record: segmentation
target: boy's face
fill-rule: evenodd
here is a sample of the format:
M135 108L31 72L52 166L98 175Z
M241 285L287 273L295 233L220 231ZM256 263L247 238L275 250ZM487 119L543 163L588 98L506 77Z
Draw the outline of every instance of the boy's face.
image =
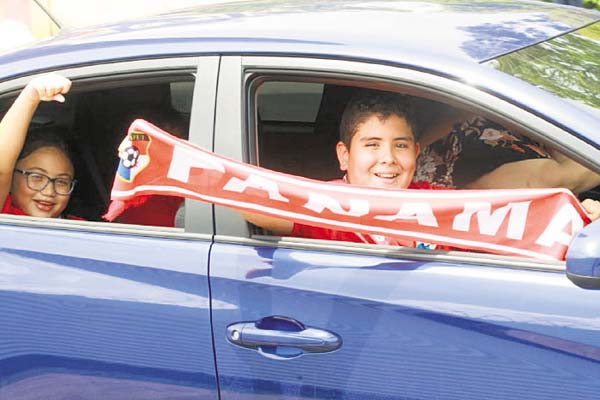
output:
M346 171L348 182L352 184L384 188L400 189L407 188L411 183L416 166L416 160L419 150L419 145L415 141L412 130L404 118L393 115L382 121L377 115L373 115L362 124L352 138L349 149L341 141L337 145L336 149L341 171Z

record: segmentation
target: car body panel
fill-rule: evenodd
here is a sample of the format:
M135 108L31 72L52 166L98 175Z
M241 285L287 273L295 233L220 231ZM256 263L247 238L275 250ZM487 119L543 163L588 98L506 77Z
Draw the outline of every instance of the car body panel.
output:
M211 272L211 284L214 300L239 305L232 309L212 310L222 399L246 399L258 392L266 396L356 399L411 399L424 398L469 399L486 398L561 399L572 397L594 399L600 387L600 347L598 292L581 292L558 271L528 271L363 255L254 246L242 246L222 243L213 246L210 264L220 266ZM275 315L291 318L309 326L331 331L341 337L343 344L336 352L305 355L289 360L272 360L254 350L235 346L225 339L227 325L240 321L255 321Z
M260 246L216 236L216 243L211 252L211 286L214 298L238 305L234 310L213 311L216 353L222 398L234 399L251 398L257 394L285 398L398 399L429 398L564 398L575 392L581 398L595 398L600 370L597 336L598 292L586 292L585 296L565 277L564 266L543 265L525 271L522 261L515 270L506 258L470 261L458 255L459 262L433 260L425 254L403 254L389 258L358 255L354 247L337 244L338 254L330 244L312 252L301 240ZM474 85L418 70L348 61L267 56L223 57L223 61L232 65L218 77L229 82L236 79L247 92L253 78L276 77L326 76L330 79L361 79L429 89L438 93L460 93L462 100L480 106L487 111L502 114L569 147L570 133L509 101ZM242 348L228 341L228 328L236 324L257 322L274 316L286 318L338 335L343 343L340 349L332 353L308 354L289 360L276 359L255 349ZM217 120L227 120L229 125L216 123L215 151L246 162L251 150L226 143L252 144L252 115L246 116L247 126L232 126L229 116L235 112L252 114L251 95L239 99L239 89L233 84L232 92L220 91L219 96L233 100L217 106ZM533 103L548 95L517 84L511 87L521 99L530 96ZM232 214L220 215L215 215L217 235L230 234ZM571 144L573 149L596 151L594 145ZM583 313L574 314L567 311L571 306ZM500 81L508 86L510 78Z
M565 263L475 253L430 251L258 235L236 211L186 199L184 228L173 228L0 216L0 325L0 398L107 399L301 399L507 399L596 399L600 390L600 291L584 290L567 279ZM257 163L257 119L252 88L260 79L313 79L403 91L473 109L506 122L600 172L600 116L484 64L492 59L599 21L600 13L530 1L285 1L266 1L230 2L144 19L65 32L33 47L0 55L0 100L14 96L35 73L56 70L74 80L73 91L184 72L195 79L188 138L192 143L239 161ZM300 355L294 346L273 346L280 336L288 338L300 324L337 339L337 350ZM228 327L269 321L277 328L263 333L269 344L246 349L230 342ZM597 239L583 242L585 267L597 273ZM600 221L581 232L595 238Z
M333 45L342 48L345 53L353 53L352 48L379 47L381 53L393 55L400 48L429 48L432 53L481 61L516 50L598 20L600 14L573 8L564 8L532 2L520 1L491 2L483 1L445 1L367 2L346 0L325 3L285 1L274 5L267 1L226 3L199 7L185 11L116 24L79 29L72 33L64 31L54 40L40 45L34 50L25 50L8 58L26 57L27 52L34 51L38 54L81 51L81 57L110 57L101 49L112 47L113 43L128 41L132 51L135 44L155 46L151 54L156 54L156 48L179 42L183 49L186 41L192 43L217 42L225 52L229 41L238 51L269 52L280 43L289 48L294 45L308 44L314 47ZM423 25L437 26L425 35L420 31ZM529 26L526 30L518 29L523 22ZM93 48L97 52L91 53L85 51ZM88 61L103 62L100 58ZM175 50L172 46L168 51L172 54Z
M212 353L210 318L207 269L210 240L182 240L132 235L118 235L2 224L1 276L2 324L0 360L0 398L23 398L25 393L30 397L65 399L90 399L99 397L119 399L127 392L130 399L147 399L148 392L155 391L163 397L175 391L198 398L215 399L217 393Z

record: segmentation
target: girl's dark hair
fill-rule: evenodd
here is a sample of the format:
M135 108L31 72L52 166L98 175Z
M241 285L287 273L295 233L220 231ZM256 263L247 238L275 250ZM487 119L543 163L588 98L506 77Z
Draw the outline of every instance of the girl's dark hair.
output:
M412 131L415 141L420 138L420 132L414 107L408 96L399 93L382 91L371 89L361 89L349 101L343 113L340 125L340 139L349 149L352 138L361 124L368 120L371 116L376 115L381 119L385 120L392 115L395 115L406 120Z
M18 161L28 156L37 150L44 147L53 147L59 149L66 155L69 160L71 160L70 152L66 142L62 139L63 135L61 129L54 127L41 127L35 128L29 130L23 147L18 157Z

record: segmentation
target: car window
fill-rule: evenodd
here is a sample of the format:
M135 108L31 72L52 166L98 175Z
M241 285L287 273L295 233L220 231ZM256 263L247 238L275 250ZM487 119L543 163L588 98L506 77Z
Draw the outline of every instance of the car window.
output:
M77 183L67 209L68 214L77 216L89 221L101 221L109 203L111 189L118 161L117 149L124 138L130 124L137 118L142 118L179 137L187 140L190 120L194 85L194 78L192 74L161 77L132 76L125 79L96 81L92 82L75 82L64 104L53 102L44 102L40 104L32 120L31 128L59 127L69 147L75 167ZM146 211L128 210L121 222L135 224L162 226L175 226L164 221L170 217L172 222L178 205L184 203L180 197L149 204ZM13 101L14 97L2 99L0 106L4 113ZM153 214L163 217L147 220L148 216Z
M435 186L463 189L489 189L496 185L510 185L520 172L516 169L510 169L506 175L499 175L500 167L517 166L524 161L538 160L545 162L560 163L571 160L552 146L526 131L519 129L510 121L474 108L459 107L425 96L419 96L412 90L406 94L415 106L420 126L425 133L421 140L421 149L413 182L426 182ZM277 171L324 181L341 178L344 174L340 169L334 147L339 140L340 120L345 107L353 94L365 87L364 81L353 85L327 80L315 83L313 77L303 82L296 77L286 82L275 76L273 82L266 79L256 88L255 105L257 154L258 165ZM586 184L585 190L577 191L581 198L598 198L598 174ZM304 99L303 110L311 110L310 118L299 118L297 105L300 98ZM436 131L438 123L445 129L433 139L428 139L428 133ZM390 89L402 92L402 87Z

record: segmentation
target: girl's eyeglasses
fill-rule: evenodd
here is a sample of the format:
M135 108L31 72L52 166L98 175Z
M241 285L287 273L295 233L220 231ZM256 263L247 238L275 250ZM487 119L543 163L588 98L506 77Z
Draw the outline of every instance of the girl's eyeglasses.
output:
M69 195L73 190L76 183L76 180L61 177L53 178L41 173L18 169L14 169L14 171L25 176L27 185L29 189L40 192L46 188L49 183L52 183L55 193L59 195Z

